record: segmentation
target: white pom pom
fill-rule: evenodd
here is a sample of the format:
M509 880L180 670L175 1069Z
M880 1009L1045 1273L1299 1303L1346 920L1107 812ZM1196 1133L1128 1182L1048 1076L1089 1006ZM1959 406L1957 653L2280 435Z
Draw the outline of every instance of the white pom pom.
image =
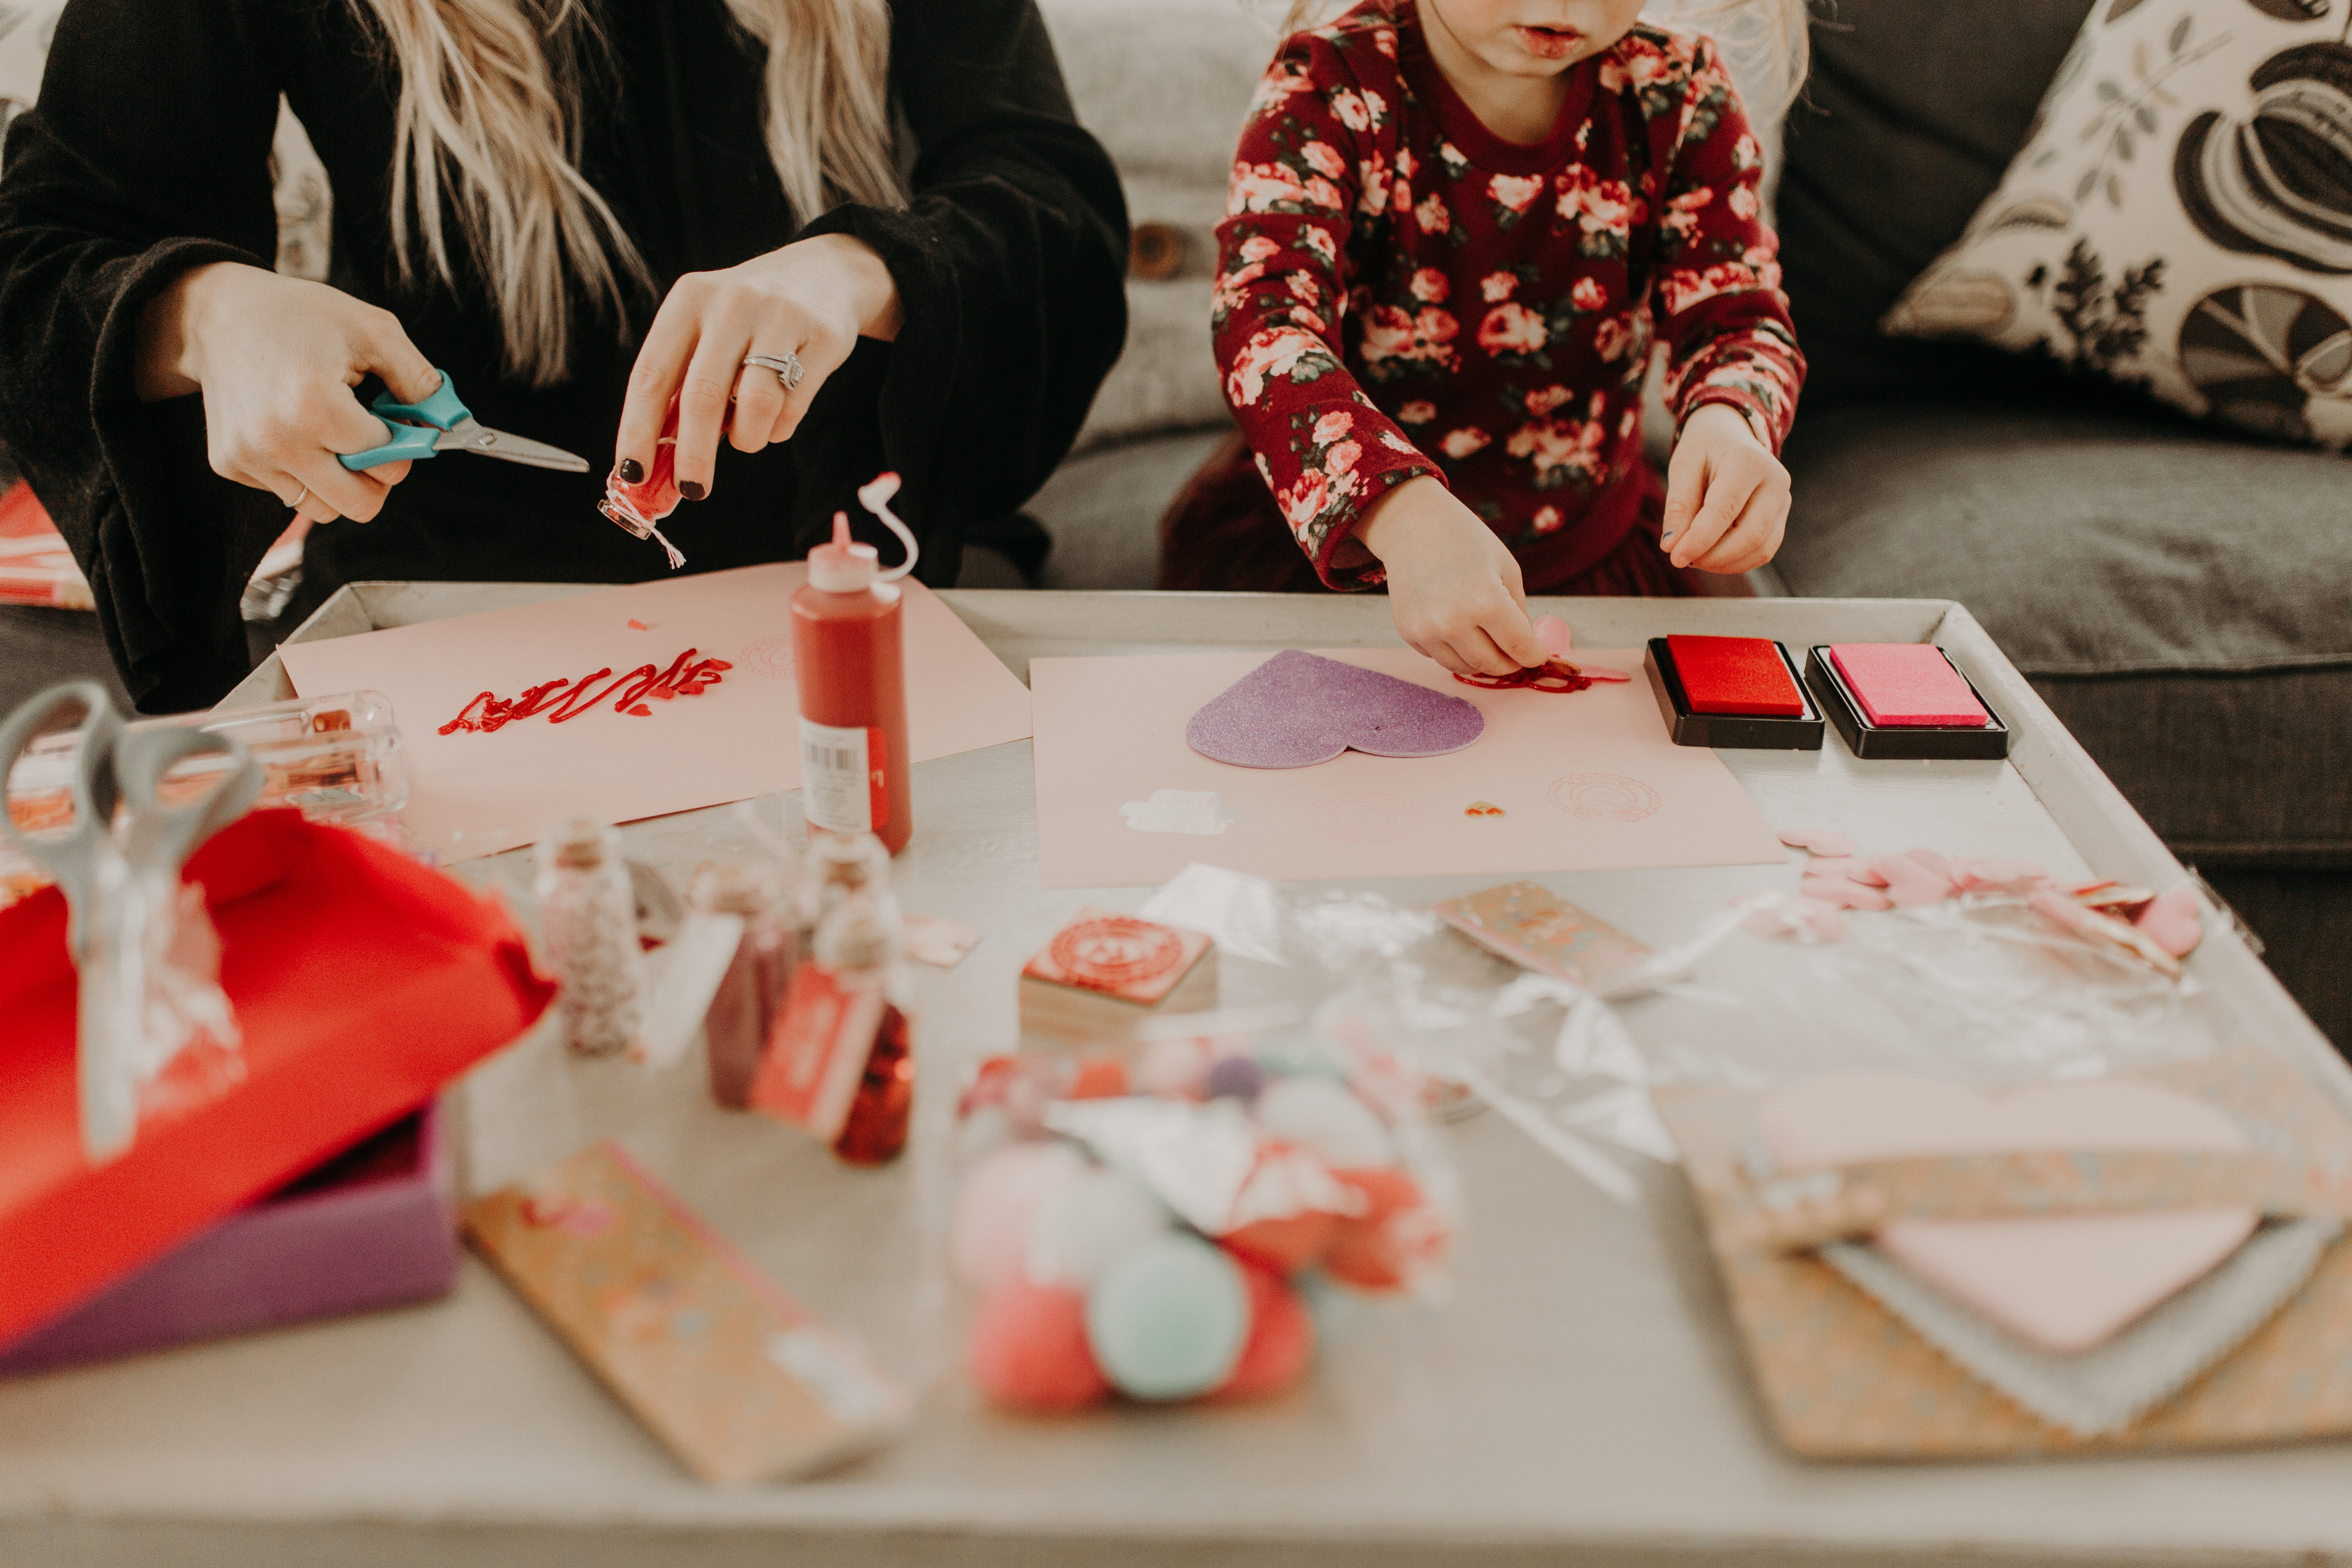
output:
M1280 1078L1268 1084L1255 1103L1255 1116L1265 1132L1310 1151L1334 1169L1384 1166L1395 1161L1393 1142L1381 1119L1342 1083L1318 1075Z
M1087 1291L1115 1259L1133 1246L1171 1228L1172 1216L1164 1205L1125 1176L1110 1169L1098 1169L1050 1192L1039 1207L1030 1229L1026 1267L1031 1282L1041 1286L1065 1285Z

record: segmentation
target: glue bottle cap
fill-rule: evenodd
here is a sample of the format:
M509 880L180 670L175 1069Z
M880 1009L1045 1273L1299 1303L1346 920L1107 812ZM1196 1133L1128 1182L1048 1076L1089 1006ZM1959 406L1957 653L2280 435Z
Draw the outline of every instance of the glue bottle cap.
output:
M857 595L870 591L877 574L878 552L871 546L852 541L845 512L836 511L834 520L833 541L814 548L809 553L809 584L819 591Z

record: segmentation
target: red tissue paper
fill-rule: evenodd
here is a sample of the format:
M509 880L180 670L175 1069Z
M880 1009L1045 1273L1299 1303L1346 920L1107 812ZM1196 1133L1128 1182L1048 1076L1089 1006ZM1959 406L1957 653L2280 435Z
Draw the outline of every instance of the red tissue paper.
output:
M257 810L216 835L190 860L184 880L202 885L222 945L221 980L244 1035L225 1092L183 1109L170 1104L143 1113L133 1147L120 1159L92 1169L81 1150L76 1081L77 976L66 948L67 903L52 886L0 913L0 1340L8 1342L203 1228L411 1112L462 1071L527 1030L546 1009L554 988L533 972L524 937L500 906L385 846L288 810Z

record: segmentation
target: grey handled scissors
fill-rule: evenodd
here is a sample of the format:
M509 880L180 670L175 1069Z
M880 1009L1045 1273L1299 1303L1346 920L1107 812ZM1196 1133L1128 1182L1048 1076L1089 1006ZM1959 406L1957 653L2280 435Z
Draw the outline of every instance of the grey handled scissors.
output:
M587 461L564 449L481 425L459 399L446 371L436 371L441 382L433 393L415 404L399 402L389 391L380 394L368 406L384 422L387 438L382 444L354 454L339 455L338 461L346 469L362 470L395 461L433 457L443 452L467 452L530 465L570 472L587 472Z
M263 769L238 741L200 729L176 727L127 733L101 685L86 679L53 686L26 701L0 727L0 787L36 741L60 731L77 708L81 713L68 780L74 818L70 827L43 831L23 830L0 808L0 830L56 880L69 902L68 949L79 973L78 1071L83 1144L93 1166L127 1148L135 1129L150 956L143 936L159 916L155 900L176 896L179 868L200 843L244 813L261 791ZM191 800L167 807L158 794L164 774L180 759L204 751L226 754L232 763Z

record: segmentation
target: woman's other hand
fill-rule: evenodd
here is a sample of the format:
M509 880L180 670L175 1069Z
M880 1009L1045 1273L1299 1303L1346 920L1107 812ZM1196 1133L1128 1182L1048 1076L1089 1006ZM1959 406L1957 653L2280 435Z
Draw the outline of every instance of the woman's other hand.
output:
M411 466L404 460L357 472L341 467L336 455L368 450L387 439L383 422L362 407L352 390L373 372L402 401L417 402L436 390L440 376L392 314L324 284L289 277L243 264L223 262L194 268L150 302L142 314L134 390L143 402L202 392L210 466L225 478L268 492L311 521L371 520Z
M1518 563L1500 539L1438 480L1424 474L1398 486L1376 501L1357 527L1355 539L1383 563L1394 625L1408 644L1452 672L1502 675L1545 664L1548 655L1531 630Z
M892 340L902 324L901 304L888 269L868 246L850 235L828 235L805 239L726 270L686 275L671 288L640 349L629 379L615 457L623 480L633 483L652 466L656 446L673 394L679 409L675 470L680 494L691 501L708 496L714 479L718 444L723 434L737 449L751 454L792 436L824 381L847 360L859 336ZM797 355L804 374L790 392L773 369L742 362L751 354Z
M1787 470L1758 436L1746 416L1728 403L1703 403L1686 418L1670 462L1661 542L1675 565L1724 574L1746 573L1770 561L1782 540L1790 503L1790 480Z

